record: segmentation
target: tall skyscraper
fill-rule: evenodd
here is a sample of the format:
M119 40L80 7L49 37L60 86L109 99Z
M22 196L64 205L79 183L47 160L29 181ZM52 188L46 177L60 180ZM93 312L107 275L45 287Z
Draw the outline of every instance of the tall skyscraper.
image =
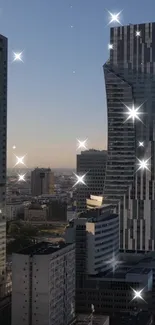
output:
M77 154L77 174L83 176L81 175L85 175L84 182L85 180L86 186L82 184L78 184L77 191L77 212L81 212L86 210L87 206L86 203L86 199L87 199L92 195L101 195L103 191L105 177L105 173L107 157L107 152L103 150L104 151L101 151L92 149L90 150L82 151L81 154Z
M70 325L75 316L74 314L75 308L75 248L74 244L68 245L63 242L55 245L47 242L43 243L39 243L22 250L17 254L13 254L12 269L12 325L22 325L39 324L37 325L57 324Z
M0 86L0 138L0 283L2 279L3 281L3 274L5 273L5 269L6 245L6 234L5 211L5 202L6 180L6 163L7 141L7 58L8 42L7 38L1 35L0 36L0 69L1 73Z
M155 178L155 76L155 22L145 24L122 26L111 28L110 33L110 41L111 47L109 60L105 63L104 69L107 99L108 123L108 159L104 192L104 199L115 203L120 202L120 248L124 251L128 250L139 251L145 251L154 250L155 246L155 203L154 190L155 186L154 182Z
M38 196L44 194L53 194L54 192L54 175L50 168L37 168L31 172L31 192L32 196Z

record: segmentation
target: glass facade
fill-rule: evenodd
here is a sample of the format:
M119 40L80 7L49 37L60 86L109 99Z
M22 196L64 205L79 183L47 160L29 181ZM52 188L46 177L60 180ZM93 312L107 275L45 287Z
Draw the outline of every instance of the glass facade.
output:
M127 250L144 251L154 250L155 226L154 186L155 170L155 105L155 34L155 23L147 23L149 24L131 25L111 28L110 33L110 44L113 44L113 49L110 50L110 57L104 66L104 71L106 88L107 100L108 130L108 159L104 192L104 196L107 201L120 202L119 206L120 218L120 248L125 251ZM134 123L132 119L126 120L128 116L126 114L133 105L136 108L140 107L138 111L140 120L136 119ZM143 160L148 160L149 170L138 170L138 159ZM139 147L139 142L144 142L144 147ZM136 36L136 31L140 31L140 36Z

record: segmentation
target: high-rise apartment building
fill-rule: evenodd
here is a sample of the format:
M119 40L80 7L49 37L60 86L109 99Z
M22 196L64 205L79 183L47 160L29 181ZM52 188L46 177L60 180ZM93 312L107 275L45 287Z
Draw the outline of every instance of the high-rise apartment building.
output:
M75 302L75 248L74 244L68 245L62 242L58 245L54 245L46 242L47 243L40 243L24 249L17 254L13 254L12 267L12 325L28 325L32 324L45 325L49 324L66 325L70 324L74 318Z
M31 172L31 192L32 196L38 196L44 194L53 194L54 192L54 175L50 168L37 168Z
M77 174L81 176L85 174L84 182L85 180L86 185L80 184L78 184L77 191L77 212L81 212L86 210L86 199L87 199L92 195L101 195L103 192L106 165L107 157L107 152L103 150L104 151L101 151L92 149L90 150L82 151L81 154L77 154Z
M105 63L104 69L107 99L108 129L108 160L106 172L106 177L104 189L104 197L105 201L117 203L120 202L119 206L120 212L120 248L124 251L130 250L135 251L145 251L154 250L155 246L155 220L154 222L155 210L154 184L155 176L155 111L154 107L155 103L155 23L148 23L146 24L132 25L115 27L110 29L110 41L111 47L109 60ZM138 115L133 123L133 115L131 111L137 109ZM148 164L148 168L139 168L142 162Z
M6 163L7 141L7 60L8 42L7 38L1 35L0 36L0 69L1 73L0 86L0 95L1 93L0 100L0 283L3 276L5 272L5 265L6 245L6 235L5 212L5 202L6 180Z

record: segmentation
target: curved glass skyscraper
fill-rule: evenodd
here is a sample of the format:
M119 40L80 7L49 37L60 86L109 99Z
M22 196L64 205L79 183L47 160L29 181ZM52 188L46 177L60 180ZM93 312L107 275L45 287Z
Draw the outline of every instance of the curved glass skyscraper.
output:
M155 167L155 23L146 23L148 24L132 25L111 28L110 33L110 57L104 66L107 101L108 129L108 159L104 192L104 196L105 200L115 203L120 202L119 207L120 211L120 248L124 251L128 250L137 251L145 251L154 250L155 228L155 197L154 193Z

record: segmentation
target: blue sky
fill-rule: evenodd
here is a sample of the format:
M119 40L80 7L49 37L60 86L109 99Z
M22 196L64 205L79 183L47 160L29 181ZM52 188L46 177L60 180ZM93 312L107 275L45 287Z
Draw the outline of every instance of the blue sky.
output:
M102 66L108 57L109 27L105 27L109 17L106 8L115 13L123 9L121 20L122 24L149 22L154 21L155 1L133 0L128 1L120 0L116 1L112 0L1 0L0 4L0 33L8 37L9 44L8 59L8 166L12 167L14 162L12 145L16 145L16 154L19 156L27 153L27 167L41 166L60 167L74 167L76 160L76 138L84 139L88 138L88 146L101 149L106 147L107 118L106 113L106 103L103 71ZM12 64L12 51L23 51L24 63L16 62Z

